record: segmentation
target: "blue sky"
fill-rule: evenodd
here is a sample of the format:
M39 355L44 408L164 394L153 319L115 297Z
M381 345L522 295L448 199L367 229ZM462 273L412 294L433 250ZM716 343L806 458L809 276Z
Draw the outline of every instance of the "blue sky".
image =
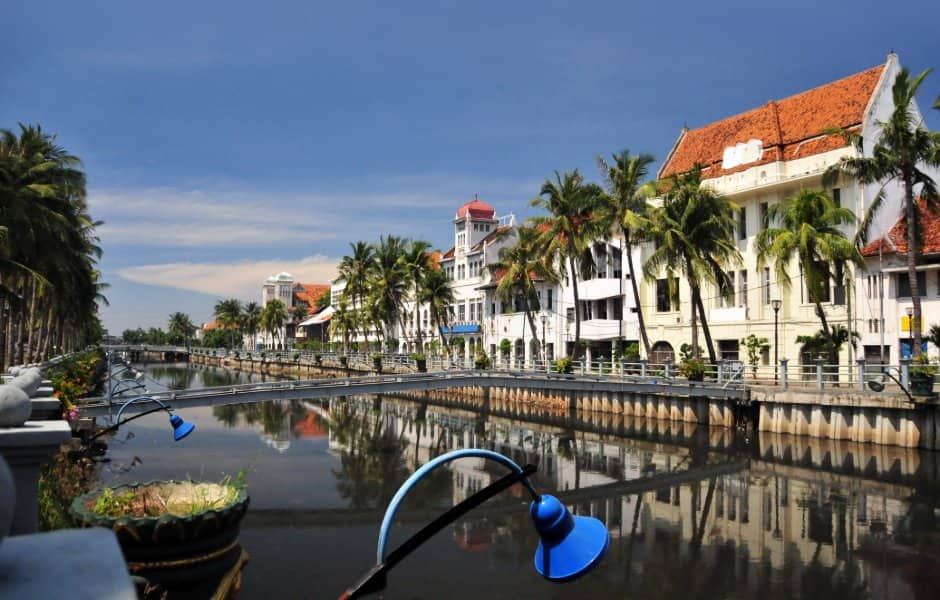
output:
M437 247L449 247L454 209L476 193L503 213L529 216L528 202L551 171L578 168L594 179L596 156L624 148L665 157L684 122L694 127L880 64L892 48L912 71L940 67L940 2L905 2L895 17L887 4L870 2L708 3L552 2L317 2L300 0L257 2L36 2L15 0L3 3L4 35L0 39L0 128L38 121L85 161L92 214L102 220L103 274L111 286L104 324L115 332L134 326L165 325L167 314L182 309L199 322L209 320L213 303L220 297L258 298L263 277L286 269L305 281L326 281L350 242L390 233L427 239ZM940 93L940 72L927 79L922 107ZM940 112L927 117L932 130L940 128Z

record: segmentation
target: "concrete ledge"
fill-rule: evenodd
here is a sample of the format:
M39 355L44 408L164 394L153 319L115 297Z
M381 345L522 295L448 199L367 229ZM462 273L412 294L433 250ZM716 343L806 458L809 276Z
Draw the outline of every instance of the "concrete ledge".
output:
M38 482L40 469L43 463L59 450L60 446L71 438L71 428L68 422L61 420L51 421L27 421L23 426L14 428L0 428L0 453L6 460L13 475L16 488L16 502L11 534L22 534L35 532L38 521Z
M35 421L56 420L60 419L61 404L59 400L55 398L49 398L35 397L31 399L31 405L32 409L30 417L30 421Z
M135 600L137 596L117 541L112 531L100 528L65 530L41 534L7 537L0 545L0 596L13 599L42 598L67 598L79 600Z

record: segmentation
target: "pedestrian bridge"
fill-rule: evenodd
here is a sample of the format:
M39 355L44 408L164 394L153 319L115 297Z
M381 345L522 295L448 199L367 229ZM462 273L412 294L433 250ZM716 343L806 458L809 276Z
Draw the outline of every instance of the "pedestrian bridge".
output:
M478 387L483 389L502 388L521 390L550 390L562 393L566 392L624 394L639 394L651 396L704 398L722 401L745 401L748 393L744 386L702 382L658 381L653 378L614 378L545 374L517 371L458 370L445 372L380 375L242 384L187 390L151 392L146 394L179 409L189 407L261 402L268 400L322 399L352 395L407 392L419 390L438 390L450 388ZM119 402L116 398L110 405L106 397L89 398L80 408L82 416L92 417L108 415ZM148 410L147 403L128 406L127 414Z

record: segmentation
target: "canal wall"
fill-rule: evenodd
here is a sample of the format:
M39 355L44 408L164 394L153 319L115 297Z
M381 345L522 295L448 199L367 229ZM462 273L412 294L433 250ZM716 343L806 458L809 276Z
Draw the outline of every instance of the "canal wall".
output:
M808 390L786 390L756 387L751 389L750 403L757 408L757 430L767 432L839 440L935 450L940 450L940 411L936 400L924 399L913 402L905 395L846 389Z
M510 384L461 385L460 381L430 389L417 389L400 394L418 400L430 400L481 411L485 405L517 404L542 410L568 412L590 412L726 428L748 425L765 432L940 451L940 408L936 400L910 401L905 394L887 392L879 393L853 388L805 389L751 386L745 394L720 396L721 388L689 386L678 380L663 384L624 381L616 378L598 379L533 376L515 378ZM192 355L195 363L300 379L352 377L375 374L371 364L360 363L343 366L325 359L319 364L303 360L219 357ZM414 373L407 365L383 365L385 374Z

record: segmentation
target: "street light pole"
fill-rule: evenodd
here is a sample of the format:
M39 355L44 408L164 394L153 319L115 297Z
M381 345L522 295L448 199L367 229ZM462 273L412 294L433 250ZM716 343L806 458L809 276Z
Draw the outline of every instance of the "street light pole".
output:
M772 299L771 304L774 314L774 385L777 385L778 381L778 372L779 368L778 349L779 340L778 331L778 317L782 302L780 299Z

